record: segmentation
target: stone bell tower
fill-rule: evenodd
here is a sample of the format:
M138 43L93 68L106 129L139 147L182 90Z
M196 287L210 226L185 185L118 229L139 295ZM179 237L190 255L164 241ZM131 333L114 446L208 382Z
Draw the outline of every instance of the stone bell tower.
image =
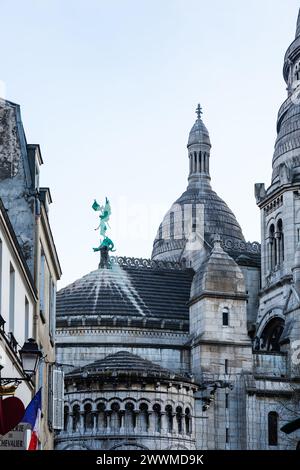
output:
M300 86L300 14L299 12L295 39L288 48L284 60L283 74L287 87L287 98L279 109L277 121L277 136L272 163L272 176L271 185L266 189L264 184L255 184L255 190L256 200L261 212L261 252L262 256L261 271L261 285L262 289L257 324L255 349L263 351L275 352L286 351L293 335L287 312L291 297L291 289L297 290L299 257L295 254L300 240L300 102L299 98Z

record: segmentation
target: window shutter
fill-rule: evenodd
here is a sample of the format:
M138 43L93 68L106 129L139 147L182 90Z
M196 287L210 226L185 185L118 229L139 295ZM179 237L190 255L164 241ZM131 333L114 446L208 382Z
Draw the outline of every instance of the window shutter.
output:
M50 277L49 291L50 299L50 309L49 307L50 313L50 319L49 323L50 333L52 340L54 341L55 332L56 324L56 289L55 285L51 279Z
M63 430L63 418L64 396L64 373L62 369L54 368L53 371L53 414L52 425L53 429L58 430Z
M50 430L54 429L53 428L53 367L50 365L48 365L48 425Z
M40 311L44 316L45 304L45 257L43 253L41 254L40 263L39 283L39 299L40 307Z

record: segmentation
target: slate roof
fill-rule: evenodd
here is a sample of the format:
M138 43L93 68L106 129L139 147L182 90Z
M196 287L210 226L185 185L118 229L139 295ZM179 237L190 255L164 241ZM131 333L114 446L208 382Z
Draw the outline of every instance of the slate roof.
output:
M93 377L100 375L104 375L112 378L118 376L139 376L151 378L168 379L189 382L193 382L191 375L187 376L181 375L160 366L148 360L144 359L139 356L126 351L117 351L119 352L106 356L105 358L75 369L67 374L66 377L71 379Z
M238 242L245 242L241 228L232 212L224 201L212 190L210 184L206 184L199 188L188 188L175 203L167 213L164 218L160 226L153 245L152 257L156 260L156 257L176 249L183 251L186 244L186 237L180 239L162 238L162 227L170 226L171 222L171 212L176 208L181 206L184 208L190 206L196 211L200 204L204 206L204 238L210 244L214 236L219 235L223 238L229 238ZM178 261L181 255L179 251L178 257L173 259ZM170 227L167 233L171 233Z
M111 269L99 269L92 272L59 291L57 295L57 313L58 327L62 317L66 318L87 316L86 325L89 316L101 321L114 317L127 319L139 318L147 326L148 319L170 322L188 321L189 315L189 310L188 306L191 284L194 273L192 269L175 268L169 263L164 267L151 267L150 260L147 265L140 265L133 266L125 263L121 266L117 263L113 264ZM154 324L150 320L149 327L153 328Z

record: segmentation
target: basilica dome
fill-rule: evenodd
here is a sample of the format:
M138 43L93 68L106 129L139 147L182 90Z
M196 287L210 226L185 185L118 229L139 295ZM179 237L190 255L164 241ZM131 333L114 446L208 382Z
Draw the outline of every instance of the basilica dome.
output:
M86 275L60 290L57 295L57 326L77 327L88 326L94 327L139 328L145 330L161 329L163 327L173 330L187 330L189 315L188 304L190 293L190 288L194 272L193 270L171 263L123 257L110 257L110 269L98 269Z
M210 182L209 164L211 143L208 131L201 118L201 109L198 104L197 113L197 119L190 132L188 142L189 165L190 169L187 189L175 202L165 216L160 226L153 245L152 259L164 259L178 262L182 259L187 243L193 233L198 232L204 244L210 247L214 236L219 235L223 241L230 239L233 247L245 242L241 228L232 212L227 205L212 189Z

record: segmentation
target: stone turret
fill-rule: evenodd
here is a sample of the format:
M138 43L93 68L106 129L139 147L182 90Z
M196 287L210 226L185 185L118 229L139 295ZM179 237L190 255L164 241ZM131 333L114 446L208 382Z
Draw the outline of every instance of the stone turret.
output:
M194 188L198 188L204 183L210 180L209 167L209 163L211 144L209 134L207 129L201 118L202 109L199 103L196 110L197 118L190 132L187 146L189 155L189 187Z

